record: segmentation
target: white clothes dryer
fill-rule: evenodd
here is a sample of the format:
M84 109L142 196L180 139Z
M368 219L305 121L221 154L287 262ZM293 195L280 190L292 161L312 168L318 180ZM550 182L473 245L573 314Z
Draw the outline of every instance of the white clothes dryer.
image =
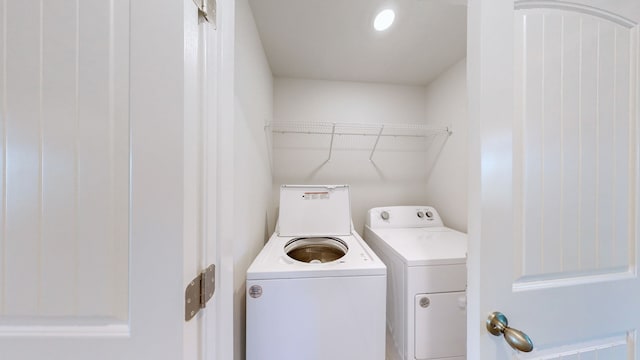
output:
M428 360L438 359L457 360L466 359L466 268L467 238L466 234L445 227L435 208L427 206L396 206L375 208L368 211L365 229L365 240L380 257L387 266L388 271L387 300L387 325L395 345L397 354L404 360Z
M307 186L283 185L280 192L280 205L277 229L247 271L246 332L246 360L351 360L356 359L385 360L385 331L386 267L352 227L348 185Z

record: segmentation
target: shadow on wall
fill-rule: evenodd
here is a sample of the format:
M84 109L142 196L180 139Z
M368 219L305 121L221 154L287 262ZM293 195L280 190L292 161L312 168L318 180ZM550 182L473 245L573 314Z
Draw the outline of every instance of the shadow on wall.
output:
M269 218L268 213L265 213L264 233L264 237L263 241L265 245L269 239L271 235Z
M425 154L425 158L426 180L430 177L434 167L438 160L444 148L446 143L449 138L449 134L446 135L436 136L428 142L427 147ZM375 160L371 159L370 162L376 172L379 179L383 181L389 180L389 177L384 175L384 170L376 164Z
M428 136L400 137L392 136L380 139L378 143L375 137L345 135L332 138L327 135L306 135L276 134L274 138L274 172L278 179L295 179L295 183L316 184L371 182L389 182L408 180L419 180L426 181L449 137L445 130Z
M241 325L235 327L235 334L234 338L236 343L235 349L241 353L234 356L237 359L246 359L246 332L245 328L246 320L246 284L244 281L242 285L237 288L234 298L237 299L236 306L239 305L240 309L234 310L234 315L235 321L233 323Z
M447 133L446 136L440 136L435 139L429 144L429 148L427 151L427 161L426 159L427 167L427 171L426 178L429 179L437 162L441 155L445 147L445 146L451 135L451 133Z
M426 184L450 137L448 132L442 131L427 137L389 137L381 138L373 154L372 153L375 137L357 136L336 136L331 154L331 160L327 161L329 154L330 138L326 135L274 134L274 173L272 199L274 210L279 206L279 187L283 184L301 184L305 185L330 184L349 184L351 188L351 214L357 232L363 232L366 212L369 208L380 206L426 204L427 199Z

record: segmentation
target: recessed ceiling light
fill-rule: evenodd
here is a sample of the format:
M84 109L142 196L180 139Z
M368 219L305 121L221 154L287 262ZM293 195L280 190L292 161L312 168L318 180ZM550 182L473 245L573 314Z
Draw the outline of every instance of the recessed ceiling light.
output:
M395 18L395 12L390 9L385 9L378 13L374 21L374 26L375 30L379 31L383 31L387 29L392 25Z

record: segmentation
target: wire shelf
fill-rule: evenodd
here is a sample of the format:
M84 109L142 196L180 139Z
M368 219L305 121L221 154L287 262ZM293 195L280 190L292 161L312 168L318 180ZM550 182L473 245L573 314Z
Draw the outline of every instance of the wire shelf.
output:
M427 138L444 134L451 135L452 133L448 127L436 127L419 124L373 124L351 123L309 122L273 122L268 124L264 127L274 133L287 134L330 135L329 152L327 162L331 159L335 135L343 136L366 136L377 137L370 153L369 159L371 162L381 137L388 137Z
M447 127L436 127L418 124L371 124L349 123L309 122L271 122L267 126L272 132L285 134L289 133L298 134L325 135L343 135L366 136L376 136L387 137L391 136L398 137L427 137L450 132Z

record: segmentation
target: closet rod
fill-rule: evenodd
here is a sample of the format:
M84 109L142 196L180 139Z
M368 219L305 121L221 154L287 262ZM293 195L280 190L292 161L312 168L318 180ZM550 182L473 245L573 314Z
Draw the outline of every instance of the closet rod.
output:
M441 129L428 134L391 134L393 133L385 134L366 133L346 132L337 132L333 131L331 132L309 131L303 131L281 130L273 130L274 133L285 134L296 134L319 135L335 135L358 136L385 137L399 137L418 138L422 138L436 135L442 133L446 132L450 133L447 129Z

